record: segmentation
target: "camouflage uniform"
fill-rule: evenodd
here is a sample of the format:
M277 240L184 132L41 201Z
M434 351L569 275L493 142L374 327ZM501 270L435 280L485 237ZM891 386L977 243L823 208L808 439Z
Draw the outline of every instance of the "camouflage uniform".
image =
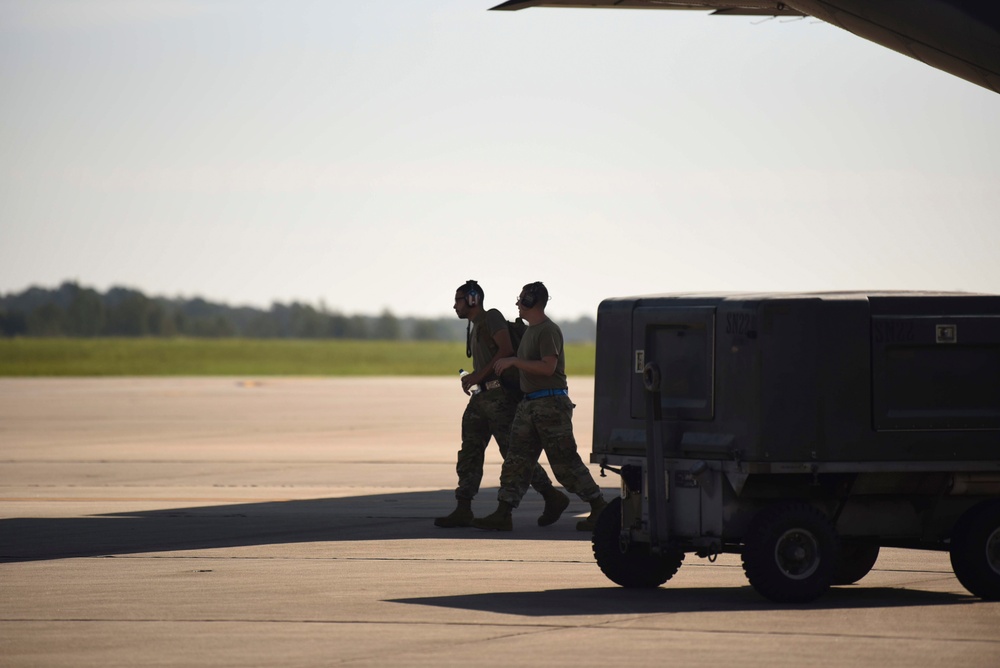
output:
M519 397L502 388L482 391L471 397L462 419L462 446L458 454L457 464L458 484L455 495L458 499L473 499L478 492L483 475L484 455L491 436L496 440L502 457L507 458L509 443L510 425L518 406ZM525 492L529 484L542 494L554 486L542 467L537 464L537 458L532 463L532 468L526 468Z
M471 397L462 418L462 444L457 461L458 486L456 490L456 498L462 500L472 500L479 490L483 474L484 455L491 436L496 440L502 457L506 457L509 441L510 427L521 396L515 381L513 390L503 386L492 389L484 389ZM484 312L473 320L469 343L474 366L477 371L488 366L498 347L492 334L508 324L499 310L491 309ZM542 466L536 466L533 472L529 472L531 486L544 495L554 488Z
M589 502L601 499L602 495L588 468L579 456L572 428L572 413L575 406L568 397L564 395L522 400L518 405L511 428L511 447L507 453L502 470L498 500L507 503L516 508L526 492L529 483L532 479L531 472L537 465L540 454L544 450L554 475L566 490Z

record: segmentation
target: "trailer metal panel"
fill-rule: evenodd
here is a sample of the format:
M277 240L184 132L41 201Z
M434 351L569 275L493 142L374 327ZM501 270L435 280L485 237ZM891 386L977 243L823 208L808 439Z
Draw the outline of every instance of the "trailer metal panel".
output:
M605 300L599 307L592 462L622 475L622 500L611 505L594 532L594 553L606 575L625 586L657 586L673 576L687 552L708 558L721 552L742 552L748 579L764 595L776 601L810 601L832 584L856 582L876 561L879 545L951 550L957 576L970 591L985 598L1000 598L1000 297L959 293L847 293L658 295Z

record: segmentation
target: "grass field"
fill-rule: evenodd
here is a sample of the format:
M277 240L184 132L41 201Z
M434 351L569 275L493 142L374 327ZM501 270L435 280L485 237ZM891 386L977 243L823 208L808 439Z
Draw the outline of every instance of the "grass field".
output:
M65 338L0 338L0 376L244 376L248 375L299 376L457 375L459 368L471 368L471 361L466 358L464 343L444 342L253 339L125 338L69 339ZM594 375L594 344L569 344L567 348L567 375Z

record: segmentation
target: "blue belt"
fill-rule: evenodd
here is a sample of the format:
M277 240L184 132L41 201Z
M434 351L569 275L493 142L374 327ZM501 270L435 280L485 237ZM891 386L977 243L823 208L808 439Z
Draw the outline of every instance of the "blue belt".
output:
M525 394L524 397L525 400L531 400L545 397L558 396L568 396L568 389L562 388L564 389L547 389Z

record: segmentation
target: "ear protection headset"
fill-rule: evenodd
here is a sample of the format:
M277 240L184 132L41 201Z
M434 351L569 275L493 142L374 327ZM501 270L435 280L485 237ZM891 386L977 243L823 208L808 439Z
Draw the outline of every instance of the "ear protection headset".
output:
M466 290L465 293L465 299L467 306L474 307L478 305L481 299L482 295L481 289L476 281L470 279L465 285Z
M526 308L533 308L538 300L538 296L537 292L538 288L537 284L533 283L524 287L524 296L518 301Z
M475 307L479 304L482 297L482 290L475 280L469 279L462 288L465 294L465 303L470 308ZM466 341L466 353L468 358L472 358L471 339L471 329L472 323L470 319L467 324Z

